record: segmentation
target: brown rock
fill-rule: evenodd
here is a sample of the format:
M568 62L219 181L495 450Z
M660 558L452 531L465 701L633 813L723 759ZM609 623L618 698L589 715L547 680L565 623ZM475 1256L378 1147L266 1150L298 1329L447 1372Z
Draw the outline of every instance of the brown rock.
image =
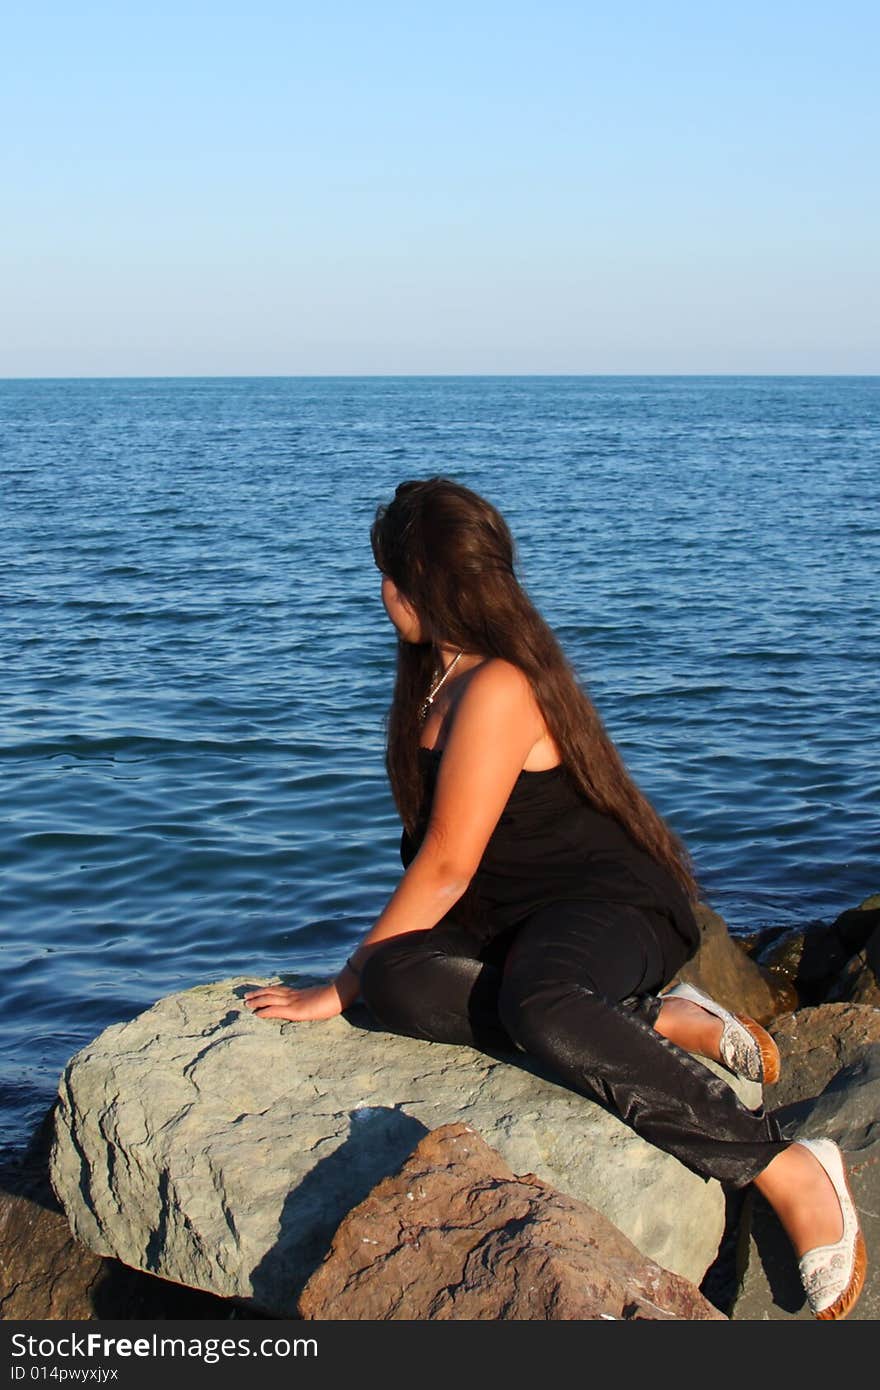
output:
M26 1196L0 1191L0 1315L4 1319L55 1319L90 1320L95 1318L91 1295L102 1276L105 1261L78 1244L72 1237L66 1217L43 1207Z
M786 985L791 989L793 998L792 1009L822 1003L830 983L845 963L846 954L831 925L814 924L804 929L798 928L780 935L765 949L759 950L757 958L767 973L782 986Z
M405 1320L723 1319L691 1283L647 1260L619 1230L591 1207L559 1194L532 1174L517 1177L471 1127L457 1122L428 1133L396 1176L384 1179L340 1224L327 1257L305 1286L299 1302L299 1314L306 1319Z
M833 929L850 954L860 951L864 948L869 938L880 926L880 894L875 894L866 899L856 908L845 911L835 921Z
M852 1003L831 1003L803 1009L775 1020L769 1027L780 1050L781 1072L779 1083L767 1094L768 1102L777 1108L816 1097L839 1071L860 1059L866 1048L880 1041L880 1009Z
M880 1008L880 926L872 933L863 949L850 958L829 993L829 998L838 1001L849 1001L857 1004Z
M701 943L696 955L682 968L674 982L685 981L703 990L724 1007L738 1013L745 1013L761 1023L766 1023L780 1013L790 1011L796 1001L787 985L770 977L755 964L744 949L730 936L726 925L721 917L703 904L697 904L696 915L701 934Z
M848 957L846 964L837 974L837 978L827 993L827 999L835 1001L846 1001L880 1007L880 895L873 895L860 904L858 908L844 912L834 923L833 929Z
M879 1006L880 1002L877 980L880 969L880 896L874 895L856 908L844 912L831 924L816 923L784 933L774 933L768 943L756 942L754 949L756 958L770 977L782 982L788 981L796 994L791 1007L816 1005L824 1002L849 1000Z

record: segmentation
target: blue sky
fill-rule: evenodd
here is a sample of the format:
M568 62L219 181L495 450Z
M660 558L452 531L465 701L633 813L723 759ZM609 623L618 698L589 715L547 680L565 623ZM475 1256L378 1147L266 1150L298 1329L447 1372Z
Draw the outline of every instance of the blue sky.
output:
M156 3L132 6L50 2L6 8L0 74L2 209L0 220L0 376L390 373L880 372L877 61L880 11L874 3L621 3L386 3Z

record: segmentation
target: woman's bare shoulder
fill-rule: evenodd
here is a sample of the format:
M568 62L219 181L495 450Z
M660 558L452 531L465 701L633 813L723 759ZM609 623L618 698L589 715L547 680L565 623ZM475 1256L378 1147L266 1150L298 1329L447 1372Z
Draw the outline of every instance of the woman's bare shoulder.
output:
M550 732L535 692L525 672L514 664L501 658L490 658L472 672L472 688L465 692L464 698L473 700L468 713L484 729L491 728L494 742L504 737L504 733L516 731L516 740L525 737L527 746L522 768L527 771L542 771L558 765L562 760L560 749Z
M472 671L472 684L487 692L504 692L514 696L533 698L533 691L528 678L521 668L503 658L497 657L488 657Z
M463 694L461 703L463 711L466 705L471 713L478 710L497 713L500 718L513 717L519 720L526 718L531 722L543 723L537 701L529 679L522 669L502 658L488 658L470 672L467 687Z

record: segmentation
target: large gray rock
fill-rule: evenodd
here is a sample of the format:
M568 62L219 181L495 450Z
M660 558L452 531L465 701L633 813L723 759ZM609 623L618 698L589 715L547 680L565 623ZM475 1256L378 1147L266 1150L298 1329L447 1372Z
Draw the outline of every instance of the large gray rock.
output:
M0 1166L0 1320L31 1321L39 1320L176 1319L240 1319L243 1310L234 1300L225 1300L130 1268L116 1260L99 1257L72 1238L70 1226L51 1189L47 1169L50 1142L54 1129L54 1104L33 1133L28 1148Z
M169 1282L95 1254L74 1240L66 1217L26 1196L0 1190L0 1320L31 1321L59 1320L78 1321L99 1320L226 1319L242 1317L240 1305L231 1300Z
M130 1022L111 1027L70 1061L60 1084L50 1176L78 1239L98 1254L116 1256L129 1265L284 1316L293 1316L299 1291L323 1257L342 1218L385 1176L397 1170L426 1131L457 1120L474 1126L515 1172L529 1172L600 1211L656 1263L698 1284L717 1251L725 1217L722 1191L644 1141L599 1106L539 1075L524 1056L504 1060L466 1049L403 1038L374 1030L362 1008L324 1023L292 1023L256 1018L242 1003L256 981L239 977L169 996ZM760 1087L739 1081L737 1091L751 1106L760 1103Z
M777 1113L787 1138L828 1136L837 1142L844 1154L849 1182L868 1250L868 1269L864 1292L849 1317L853 1320L876 1320L880 1315L880 1278L876 1253L880 1245L880 1042L866 1047L860 1059L840 1071L817 1098L789 1106ZM773 1320L794 1317L812 1321L798 1275L796 1258L773 1212L756 1193L751 1198L750 1224L743 1242L743 1267L741 1284L730 1315L734 1320Z

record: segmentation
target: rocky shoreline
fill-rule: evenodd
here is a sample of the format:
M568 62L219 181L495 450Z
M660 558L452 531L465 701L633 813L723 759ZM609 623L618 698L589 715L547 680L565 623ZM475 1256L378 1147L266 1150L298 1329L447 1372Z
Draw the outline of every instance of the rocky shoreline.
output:
M0 1174L0 1315L5 1319L400 1317L378 1281L412 1276L405 1302L411 1317L730 1317L736 1319L806 1316L793 1258L773 1215L750 1195L726 1194L639 1139L605 1111L557 1085L528 1063L377 1034L360 1008L322 1026L279 1023L271 1032L240 1003L252 980L223 981L162 1000L135 1021L112 1027L70 1061L53 1105L19 1163ZM780 1083L765 1097L790 1133L828 1133L847 1153L857 1206L876 1212L880 1164L880 903L878 895L825 926L734 941L719 916L701 908L702 949L681 974L730 1008L751 1014L773 1031L783 1059ZM492 1281L462 1283L453 1302L440 1303L412 1270L437 1266L436 1254L419 1264L412 1251L443 1225L437 1188L453 1204L486 1202L506 1230L502 1195L542 1236L514 1247L486 1230L481 1251L495 1250ZM425 1206L405 1248L390 1241L387 1258L360 1276L366 1312L341 1299L353 1247L344 1233L369 1218L377 1243L375 1191L416 1169L424 1175ZM613 1247L616 1273L596 1282L596 1305L583 1302L584 1244L605 1256ZM880 1294L870 1263L878 1219L865 1215L870 1280L853 1317L877 1317ZM540 1269L547 1287L505 1293L502 1269ZM694 1291L652 1314L648 1287L672 1288L677 1278ZM453 1138L468 1149L467 1163L453 1182L448 1155ZM630 1275L618 1279L623 1249L632 1250ZM748 1105L761 1103L758 1089L740 1093ZM553 1248L553 1262L534 1252Z

